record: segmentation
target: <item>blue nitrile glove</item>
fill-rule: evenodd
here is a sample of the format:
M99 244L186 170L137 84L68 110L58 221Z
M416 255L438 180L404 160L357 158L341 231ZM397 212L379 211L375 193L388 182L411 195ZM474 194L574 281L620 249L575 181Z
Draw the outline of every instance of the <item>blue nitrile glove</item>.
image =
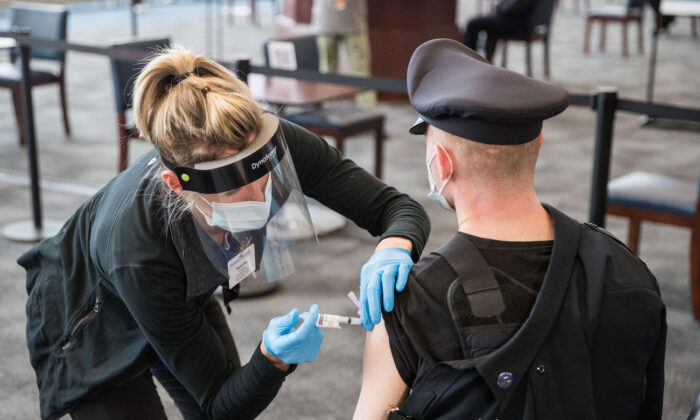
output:
M372 330L374 325L380 323L382 310L381 304L382 300L385 311L392 311L394 307L394 286L399 293L405 288L409 273L413 264L410 252L403 248L385 248L375 252L369 260L363 267L361 271L360 297L361 313L361 319L363 324L368 331Z
M320 310L317 304L311 305L310 312L302 314L303 322L299 327L295 328L299 321L299 309L294 309L287 314L272 319L263 334L263 343L268 352L288 364L297 364L311 362L319 352L324 335L316 325Z

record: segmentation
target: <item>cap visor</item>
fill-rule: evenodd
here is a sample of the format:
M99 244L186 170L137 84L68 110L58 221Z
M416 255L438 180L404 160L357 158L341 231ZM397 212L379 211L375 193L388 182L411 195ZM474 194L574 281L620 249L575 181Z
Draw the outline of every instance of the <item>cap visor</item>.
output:
M409 132L410 134L417 135L422 135L426 133L428 124L422 117L419 117L414 124L410 127Z

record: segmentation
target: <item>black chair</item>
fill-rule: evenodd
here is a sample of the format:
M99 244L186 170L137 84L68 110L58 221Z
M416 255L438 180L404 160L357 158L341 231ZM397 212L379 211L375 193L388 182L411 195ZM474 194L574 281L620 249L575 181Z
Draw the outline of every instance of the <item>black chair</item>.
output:
M554 8L554 0L536 0L527 20L527 30L506 36L489 34L487 42L486 51L490 52L486 58L493 63L493 53L496 43L502 40L503 46L502 66L506 68L507 62L507 41L520 41L525 42L526 52L526 74L532 78L531 43L535 41L543 41L543 54L544 76L549 79L550 74L549 40L551 21Z
M645 172L633 172L608 182L607 214L629 218L629 228L627 245L633 253L638 254L639 250L639 240L642 221L660 223L689 228L691 232L690 251L690 292L693 315L696 320L700 321L700 177L697 183Z
M37 5L32 6L10 8L10 26L15 27L21 27L29 29L31 36L59 40L66 40L68 10L64 7L51 5ZM31 86L37 86L57 83L59 85L64 127L66 135L70 135L70 127L68 117L65 80L65 52L46 48L36 47L31 49L31 59L37 59L50 61L58 63L58 71L41 70L31 67ZM14 47L10 52L11 63L0 63L0 88L11 88L19 136L19 143L24 146L25 136L22 119L20 92L21 70L17 62L18 51Z
M626 5L609 5L589 11L586 18L583 52L588 55L590 48L590 33L593 22L599 22L601 26L601 31L599 43L599 49L601 52L605 50L606 40L606 28L608 23L613 22L620 22L622 30L622 56L627 58L628 54L627 27L629 22L633 22L637 24L638 28L638 51L641 56L643 53L643 8L646 0L627 0Z
M373 132L375 139L375 164L374 173L376 177L381 178L382 172L384 128L384 116L380 111L361 109L352 104L344 104L336 107L317 108L307 111L289 115L287 119L319 135L332 137L335 141L335 147L344 154L344 140L348 137L367 132ZM319 71L319 56L315 35L306 35L265 41L263 47L263 54L267 65L270 61L268 44L273 41L280 41L291 42L294 46L294 51L297 69L314 70Z
M128 165L128 142L132 139L142 140L136 127L133 123L127 123L126 112L132 108L132 97L133 85L139 73L145 64L145 60L138 61L132 60L120 60L111 58L111 65L117 115L117 121L119 137L119 147L118 168L119 172L125 170ZM160 49L169 47L171 41L167 38L154 39L131 41L111 44L112 49L125 49L143 52L143 60Z

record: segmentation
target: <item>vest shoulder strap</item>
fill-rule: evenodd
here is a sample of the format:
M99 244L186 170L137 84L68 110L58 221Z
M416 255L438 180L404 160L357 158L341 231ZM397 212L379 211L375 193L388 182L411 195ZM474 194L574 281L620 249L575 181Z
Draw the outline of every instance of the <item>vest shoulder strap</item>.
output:
M435 252L443 257L456 273L458 277L469 302L472 313L475 317L488 318L498 316L505 310L505 305L500 288L495 278L493 271L474 244L465 236L457 233Z

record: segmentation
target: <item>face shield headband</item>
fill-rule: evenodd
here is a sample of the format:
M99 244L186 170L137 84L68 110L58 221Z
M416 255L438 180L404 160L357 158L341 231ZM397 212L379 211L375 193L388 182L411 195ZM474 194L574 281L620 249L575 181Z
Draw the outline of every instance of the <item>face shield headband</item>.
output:
M161 159L166 167L176 174L184 190L205 194L215 194L230 191L244 186L261 178L274 169L284 157L285 151L280 137L277 132L278 121L275 117L274 124L265 122L260 132L248 147L230 157L219 160L195 164L194 168L178 166L161 155Z

